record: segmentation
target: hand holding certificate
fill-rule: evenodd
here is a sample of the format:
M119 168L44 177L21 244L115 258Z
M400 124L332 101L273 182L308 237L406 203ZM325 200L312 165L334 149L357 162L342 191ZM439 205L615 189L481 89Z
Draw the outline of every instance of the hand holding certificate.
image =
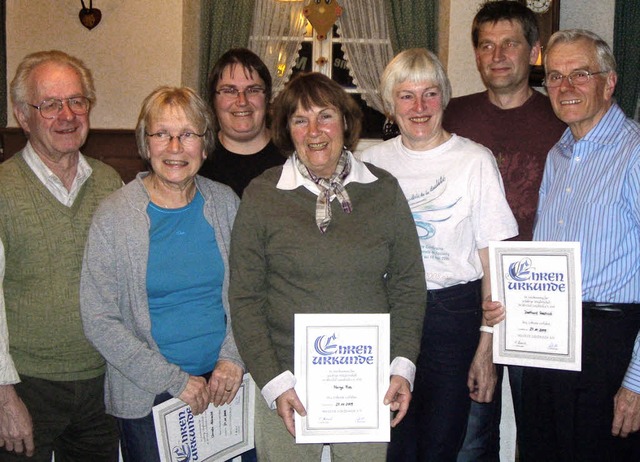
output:
M233 401L229 404L214 407L212 403L202 414L194 415L189 406L179 399L175 398L153 407L153 413L161 462L170 462L184 460L197 460L205 462L225 461L254 448L254 420L255 386L249 374L245 374L242 384Z
M295 374L297 381L296 390L307 411L307 416L295 415L296 443L371 442L384 442L390 439L389 410L383 403L384 396L389 386L389 314L295 314Z
M489 243L493 299L501 302L506 310L506 320L495 326L493 352L495 363L571 370L581 370L581 328L582 324L580 248L578 242L503 242Z

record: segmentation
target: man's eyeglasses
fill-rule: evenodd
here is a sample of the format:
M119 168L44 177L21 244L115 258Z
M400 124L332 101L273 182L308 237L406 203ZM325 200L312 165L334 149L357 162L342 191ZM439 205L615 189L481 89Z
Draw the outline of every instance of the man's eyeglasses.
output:
M239 90L234 87L224 87L220 89L215 91L215 93L228 100L233 100L237 99L240 94L244 94L245 98L249 99L258 97L264 95L265 91L265 88L257 86L252 86L254 87L249 87L244 90Z
M586 70L576 70L566 76L556 72L549 73L543 81L543 85L549 88L560 87L565 77L570 85L575 86L583 85L589 82L589 81L593 75L608 73L608 71L590 72Z
M77 96L74 97L62 99L53 98L42 101L39 105L35 105L27 103L30 106L38 110L43 118L48 119L54 119L62 110L65 102L71 112L77 115L83 115L89 112L91 106L91 102L86 96Z
M199 139L205 135L206 132L199 134L192 132L185 132L178 135L172 135L166 132L157 132L152 134L145 132L145 135L150 138L150 142L159 147L165 147L169 145L175 137L183 147L188 148L196 145Z

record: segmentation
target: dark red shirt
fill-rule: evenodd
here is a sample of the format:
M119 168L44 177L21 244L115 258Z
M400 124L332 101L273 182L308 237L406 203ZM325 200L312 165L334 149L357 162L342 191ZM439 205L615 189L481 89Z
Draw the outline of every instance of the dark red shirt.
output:
M537 91L520 107L511 109L501 109L489 101L488 91L451 99L445 113L443 123L445 130L470 139L487 147L493 152L503 179L507 200L519 226L519 235L513 240L532 240L534 222L538 199L538 194L547 155L550 149L560 138L567 126L555 116L548 97Z

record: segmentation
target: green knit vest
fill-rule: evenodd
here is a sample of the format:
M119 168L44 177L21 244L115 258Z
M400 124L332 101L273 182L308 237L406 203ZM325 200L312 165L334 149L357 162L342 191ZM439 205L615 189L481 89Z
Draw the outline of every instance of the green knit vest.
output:
M0 165L0 238L4 244L6 260L4 291L11 354L19 374L57 381L82 380L99 376L104 370L104 360L85 338L80 317L79 288L82 258L92 216L101 200L122 185L121 179L113 169L91 158L86 158L94 172L82 187L72 207L67 207L60 203L39 180L23 159L20 153Z

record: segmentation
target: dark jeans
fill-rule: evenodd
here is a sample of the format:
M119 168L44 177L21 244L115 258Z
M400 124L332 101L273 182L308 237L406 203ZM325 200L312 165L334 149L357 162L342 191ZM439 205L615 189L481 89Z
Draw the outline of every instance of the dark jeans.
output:
M640 462L640 434L635 433L627 438L613 437L611 431L613 416L613 398L620 386L631 358L635 340L640 328L640 304L635 310L619 314L584 310L583 317L582 352L582 371L578 372L525 367L523 378L523 417L520 440L520 461L525 462L561 462L577 461L584 462L595 461Z
M392 432L388 453L388 461L408 462L415 461L444 462L455 461L464 437L470 402L467 380L470 365L478 345L481 319L481 301L480 280L444 289L428 291L426 315L424 320L421 347L418 359L413 397L407 416Z
M136 419L127 419L117 418L120 433L121 443L121 450L124 462L160 462L160 459L155 431L153 412L144 417ZM242 462L254 462L257 460L255 450L250 450L242 455ZM154 405L160 404L172 398L169 393L165 393L155 396Z
M496 365L498 380L493 401L489 403L479 403L472 400L468 421L466 433L463 445L457 457L457 462L500 462L500 427L502 404L502 383L505 366ZM519 427L522 411L522 381L523 367L515 366L508 366L509 381L515 414L516 428Z
M56 462L118 462L118 437L114 417L105 414L104 401L103 375L93 379L74 381L51 381L21 375L21 382L15 385L16 392L25 404L32 418L34 433L35 454L31 459L0 449L0 462L11 461L50 462L54 451Z

